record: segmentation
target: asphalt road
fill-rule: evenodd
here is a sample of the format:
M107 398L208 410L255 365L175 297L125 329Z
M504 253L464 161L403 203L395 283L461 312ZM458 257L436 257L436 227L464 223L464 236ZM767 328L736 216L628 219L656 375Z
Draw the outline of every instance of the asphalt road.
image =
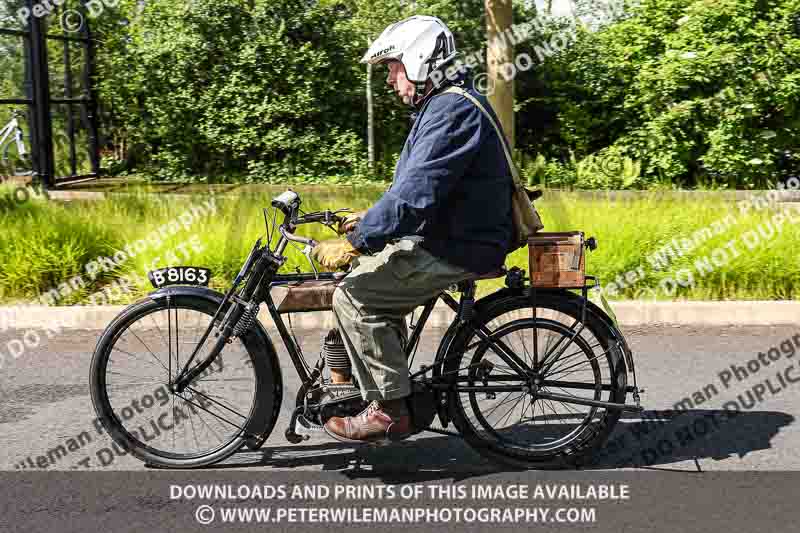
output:
M647 390L641 399L646 409L642 416L627 417L619 424L594 468L606 470L661 469L689 471L742 470L800 470L800 430L795 418L800 412L800 359L800 327L691 328L668 326L624 329L636 359L638 384ZM40 330L38 345L28 336L29 347L16 359L7 357L0 372L2 399L0 403L0 468L8 470L66 470L75 469L140 470L145 467L133 457L113 453L110 438L97 432L87 384L92 353L100 331L75 331L48 337ZM299 384L285 350L278 346L283 368L285 390L281 419L261 451L241 451L219 466L256 471L290 470L294 471L371 470L414 472L492 473L498 468L480 457L458 438L425 432L403 442L387 447L358 449L331 441L325 435L294 446L285 440L284 433ZM309 360L313 363L325 333L319 329L297 332ZM442 331L431 330L424 335L418 362L434 351ZM25 331L0 332L0 347L5 349L9 341L23 337ZM691 398L693 407L682 413L670 412L675 405ZM735 374L730 365L740 365L749 375ZM736 406L739 412L734 418L727 415ZM76 438L87 433L91 441ZM54 452L61 445L66 452Z

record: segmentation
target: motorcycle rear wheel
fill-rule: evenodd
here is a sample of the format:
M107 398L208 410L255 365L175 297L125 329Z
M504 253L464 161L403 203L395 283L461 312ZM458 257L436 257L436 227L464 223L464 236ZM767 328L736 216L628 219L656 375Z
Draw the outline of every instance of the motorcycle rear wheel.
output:
M591 463L593 452L603 445L619 420L621 410L538 398L535 392L565 394L585 399L624 403L627 389L626 365L623 352L614 335L592 308L587 308L585 324L580 322L581 310L578 300L561 297L557 294L545 293L537 295L535 320L528 295L524 295L499 301L474 318L474 323L487 327L494 342L500 341L528 364L532 372L523 374L509 365L487 341L480 339L471 328L464 328L455 338L448 353L453 358L445 369L445 378L449 378L454 388L448 400L456 427L474 449L489 459L515 468L552 469L574 468ZM568 348L547 365L533 372L533 341L535 329L539 361L549 350L553 358L565 344ZM507 384L508 392L482 392L488 385ZM541 343L546 337L549 341L544 347Z

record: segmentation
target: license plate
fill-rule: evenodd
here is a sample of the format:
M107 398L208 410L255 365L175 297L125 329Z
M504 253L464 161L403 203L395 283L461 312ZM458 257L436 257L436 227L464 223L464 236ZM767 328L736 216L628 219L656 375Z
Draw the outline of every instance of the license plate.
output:
M152 285L157 289L170 285L183 285L208 286L211 276L210 270L205 268L188 266L178 266L176 267L168 267L148 272L147 276Z

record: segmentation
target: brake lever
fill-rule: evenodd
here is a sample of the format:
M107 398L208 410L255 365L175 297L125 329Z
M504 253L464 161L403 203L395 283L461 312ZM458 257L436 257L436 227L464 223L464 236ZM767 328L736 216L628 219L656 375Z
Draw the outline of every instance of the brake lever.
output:
M316 266L311 256L311 252L318 242L312 240L302 249L301 253L305 256L311 267L314 273L315 279L319 280L319 274L316 268Z
M342 220L342 217L338 216L339 213L347 213L352 212L352 208L346 208L333 211L325 211L325 219L323 223L328 226L332 226L338 223Z
M344 209L338 209L335 211L325 211L325 220L326 222L330 221L332 225L333 224L337 223L343 218L339 216L339 213L349 213L354 211L348 207Z

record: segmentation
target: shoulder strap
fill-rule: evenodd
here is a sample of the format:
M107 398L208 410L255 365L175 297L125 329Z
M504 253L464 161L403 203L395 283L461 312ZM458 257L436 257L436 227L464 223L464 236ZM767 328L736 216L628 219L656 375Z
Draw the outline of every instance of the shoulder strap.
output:
M520 177L517 169L514 163L502 131L501 131L496 122L480 102L480 101L462 88L457 86L451 86L439 94L454 93L462 95L475 104L478 108L486 117L493 126L499 138L514 180L517 184L521 183Z

